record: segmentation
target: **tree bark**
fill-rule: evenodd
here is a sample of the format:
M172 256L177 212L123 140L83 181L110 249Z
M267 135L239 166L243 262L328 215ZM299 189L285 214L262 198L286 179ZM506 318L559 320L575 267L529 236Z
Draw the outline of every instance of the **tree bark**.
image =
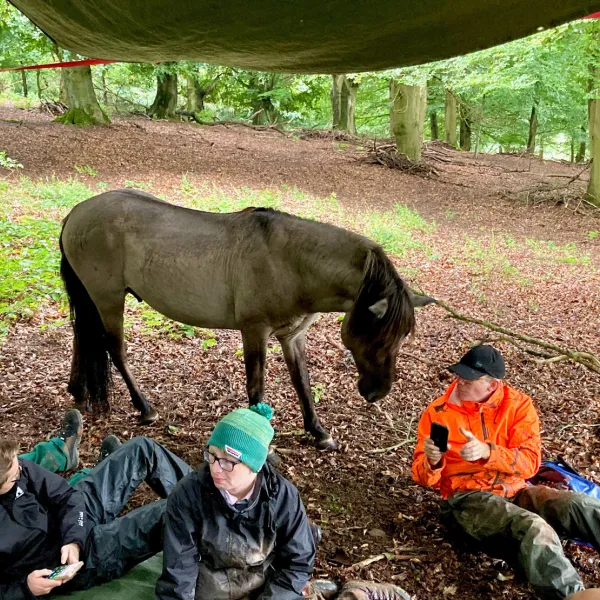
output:
M526 152L532 155L535 151L537 129L537 113L536 106L533 104L529 120L529 131Z
M101 125L109 123L109 119L103 111L100 106L94 91L90 66L84 66L82 67L64 68L61 72L62 80L64 87L64 93L66 97L66 103L69 109L65 114L54 120L68 124L72 124L80 126L93 125Z
M216 77L211 84L205 87L201 82L199 82L196 76L192 75L187 77L187 87L186 110L192 113L202 112L205 108L205 98L212 90L216 81Z
M575 157L575 161L576 163L580 163L584 161L585 160L586 152L586 141L581 141L577 153Z
M36 70L36 83L38 100L41 102L42 98L41 79L41 75L40 70Z
M106 107L108 104L108 88L107 88L105 72L103 71L102 70L101 77L102 86L103 98L103 102Z
M427 90L426 86L415 86L403 84L390 79L390 118L391 132L396 141L397 153L405 156L409 159L416 162L420 161L423 139L423 131L426 112Z
M431 140L434 141L439 139L439 132L437 114L435 110L430 112L430 122L431 136Z
M587 193L587 199L596 206L600 207L600 93L597 88L600 83L600 68L597 63L597 54L600 49L600 23L594 21L592 26L593 28L591 32L589 66L590 71L589 90L595 90L594 96L588 101L588 120L589 142L589 152L591 160L590 175Z
M159 73L157 76L157 89L155 98L153 103L149 110L149 115L156 119L177 119L177 73Z
M469 108L463 103L460 104L460 138L459 142L460 148L464 151L471 151L472 127L472 122Z
M28 85L26 73L25 71L21 71L22 83L23 96L26 98L28 97Z
M453 147L457 147L457 104L456 97L450 90L446 90L445 101L445 141Z
M334 130L338 130L345 131L354 135L356 133L355 118L356 92L359 85L352 80L347 78L345 74L334 74L332 77L331 100L332 106L332 126Z
M588 200L596 206L600 207L600 98L594 98L589 103L589 121L590 143L590 153L592 161L588 188L587 192Z

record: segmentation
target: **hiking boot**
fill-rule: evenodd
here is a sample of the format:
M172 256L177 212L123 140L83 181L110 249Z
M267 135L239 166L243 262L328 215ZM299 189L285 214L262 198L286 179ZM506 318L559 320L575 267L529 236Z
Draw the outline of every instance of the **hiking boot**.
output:
M309 523L315 546L319 545L322 539L322 531L321 527L313 523Z
M309 600L329 600L335 597L338 591L338 586L335 582L328 580L314 580L307 584L304 589L302 595Z
M390 584L380 584L363 581L350 581L344 585L337 600L411 600L410 595L400 588Z
M76 409L71 409L65 413L62 420L60 430L57 436L64 441L63 451L67 458L67 464L65 471L76 469L79 464L79 456L78 449L83 431L83 419L81 413Z
M102 442L99 455L98 460L96 464L99 464L111 454L117 450L122 444L120 440L113 434L106 436Z

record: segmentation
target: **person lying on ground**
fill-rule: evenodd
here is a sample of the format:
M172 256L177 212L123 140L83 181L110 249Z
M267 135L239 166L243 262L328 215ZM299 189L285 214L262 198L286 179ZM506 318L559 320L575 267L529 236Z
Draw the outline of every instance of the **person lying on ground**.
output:
M99 464L89 472L80 473L72 486L60 476L33 462L31 458L56 470L76 468L79 462L77 449L82 433L82 418L78 411L74 410L66 414L58 437L36 446L32 453L18 456L19 443L0 438L0 565L0 600L26 600L53 592L58 593L87 588L118 578L136 565L162 550L162 531L166 501L160 500L136 509L121 517L117 517L133 492L144 480L163 500L175 486L177 482L192 471L191 467L159 444L147 438L134 438L119 446L117 441L109 439L103 443ZM68 582L48 579L51 570L62 564L75 564L83 560L84 567Z
M438 490L446 501L442 507L442 516L450 526L465 532L469 538L477 540L489 554L501 553L503 558L516 558L516 566L527 578L542 598L564 598L585 588L574 567L565 556L559 536L584 540L600 551L600 501L586 495L539 486L529 486L526 480L536 474L541 462L541 449L539 417L530 397L504 383L505 365L500 352L490 346L482 345L473 348L448 369L458 376L441 397L433 401L421 416L412 469L413 479L418 483ZM447 450L443 452L444 439L435 444L430 434L433 422L449 428Z
M274 434L270 421L273 409L263 403L249 408L240 408L224 416L216 425L209 439L204 453L205 464L179 482L167 500L164 534L163 572L156 586L157 600L300 600L313 569L318 528L310 525L297 489L266 462L269 446Z

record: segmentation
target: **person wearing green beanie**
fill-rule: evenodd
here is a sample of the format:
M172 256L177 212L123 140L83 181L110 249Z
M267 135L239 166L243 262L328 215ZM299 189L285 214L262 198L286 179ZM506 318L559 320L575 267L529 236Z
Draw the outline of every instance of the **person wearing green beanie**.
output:
M270 423L274 411L267 404L258 404L249 408L236 409L223 417L214 428L204 452L205 463L178 483L168 499L164 527L163 571L156 587L156 600L301 600L313 569L315 556L315 538L298 491L294 485L273 469L267 458L274 431Z

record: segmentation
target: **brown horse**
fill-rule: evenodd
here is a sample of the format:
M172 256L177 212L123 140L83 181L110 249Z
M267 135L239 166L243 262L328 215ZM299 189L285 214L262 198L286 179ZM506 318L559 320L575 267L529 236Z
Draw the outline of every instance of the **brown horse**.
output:
M359 374L358 386L360 394L371 403L387 395L392 386L399 344L414 328L414 306L432 302L430 298L413 297L382 249L369 239L343 229L269 209L255 208L229 214L214 214L175 206L140 191L125 190L103 193L77 205L64 220L60 241L62 255L61 272L69 298L74 329L73 356L69 388L79 405L108 407L110 357L125 381L143 424L159 417L140 390L127 362L123 331L125 294L130 293L169 318L194 326L241 330L243 343L249 401L253 404L263 401L267 341L271 334L279 340L294 386L301 401L305 429L315 436L318 448L334 447L334 441L316 416L305 356L305 332L320 312L345 312L341 339L353 355Z

